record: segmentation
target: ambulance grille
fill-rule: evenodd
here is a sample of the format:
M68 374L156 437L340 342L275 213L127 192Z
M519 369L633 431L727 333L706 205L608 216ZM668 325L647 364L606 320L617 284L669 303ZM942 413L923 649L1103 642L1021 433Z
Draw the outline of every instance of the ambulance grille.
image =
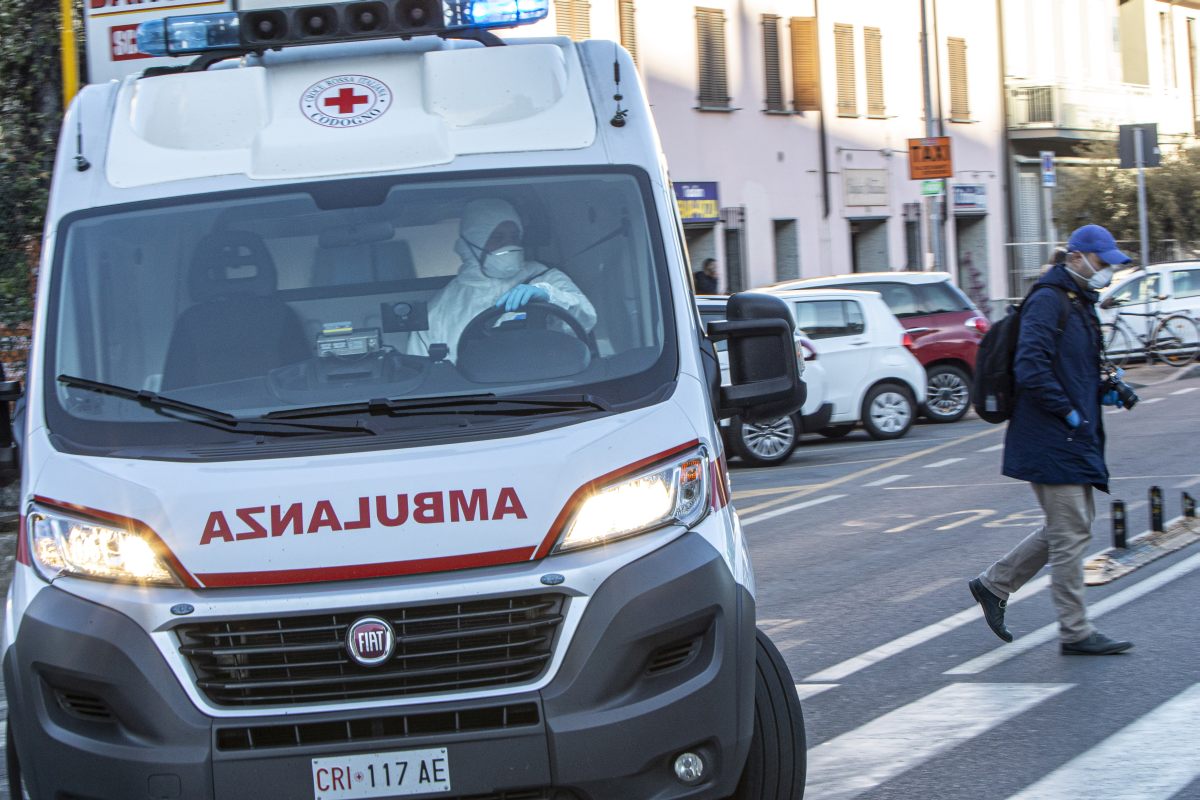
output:
M448 693L532 682L544 672L550 659L555 636L563 618L563 595L552 594L480 600L457 603L345 612L334 614L206 622L177 627L181 652L193 670L198 688L216 705L240 707L329 702ZM345 642L348 626L366 614L388 620L395 632L395 653L386 663L372 667L361 666L349 657Z

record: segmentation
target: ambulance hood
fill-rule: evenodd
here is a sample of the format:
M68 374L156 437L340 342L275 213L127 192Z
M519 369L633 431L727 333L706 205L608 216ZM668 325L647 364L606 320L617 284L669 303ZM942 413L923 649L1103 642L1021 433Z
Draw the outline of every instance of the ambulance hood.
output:
M85 457L52 452L33 490L42 505L150 531L161 540L165 555L186 585L199 588L284 584L403 575L522 562L546 556L553 547L574 503L595 481L638 470L661 457L695 448L699 435L673 401L646 409L601 418L537 434L452 445L307 457L212 463L191 463Z

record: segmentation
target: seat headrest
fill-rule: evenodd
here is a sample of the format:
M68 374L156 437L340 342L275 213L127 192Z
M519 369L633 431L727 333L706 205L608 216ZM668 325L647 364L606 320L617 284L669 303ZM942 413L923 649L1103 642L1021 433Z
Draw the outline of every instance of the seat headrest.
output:
M228 295L265 295L277 290L277 273L272 257L261 237L253 233L242 231L221 231L206 235L196 247L189 275L189 289L193 302L199 302Z

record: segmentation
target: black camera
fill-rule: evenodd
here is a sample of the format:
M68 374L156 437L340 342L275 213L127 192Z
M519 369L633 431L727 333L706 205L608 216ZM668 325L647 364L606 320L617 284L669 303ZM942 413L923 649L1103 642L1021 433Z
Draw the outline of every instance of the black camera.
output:
M1105 370L1104 392L1112 391L1116 392L1120 404L1127 410L1133 409L1140 399L1133 388L1121 379L1117 370L1110 367Z

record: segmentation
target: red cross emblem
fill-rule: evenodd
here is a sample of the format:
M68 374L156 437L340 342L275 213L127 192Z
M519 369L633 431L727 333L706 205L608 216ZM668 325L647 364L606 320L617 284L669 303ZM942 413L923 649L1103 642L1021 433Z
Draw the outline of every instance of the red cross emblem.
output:
M344 115L352 113L358 105L369 102L370 98L365 95L359 95L355 94L353 89L348 87L343 87L337 96L325 98L323 102L323 106L336 106L339 113Z

